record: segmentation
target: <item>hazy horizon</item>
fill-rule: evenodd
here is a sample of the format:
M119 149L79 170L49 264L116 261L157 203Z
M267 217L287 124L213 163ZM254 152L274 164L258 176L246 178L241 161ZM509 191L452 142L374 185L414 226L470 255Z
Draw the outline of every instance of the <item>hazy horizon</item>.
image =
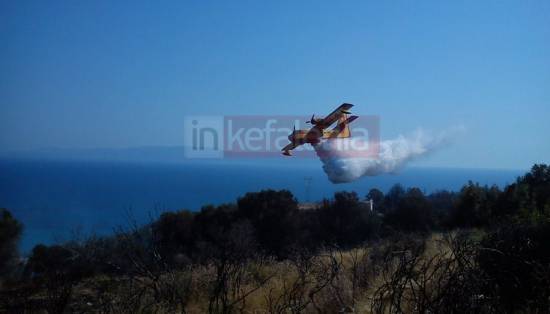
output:
M321 171L322 163L312 153L312 157L287 158L276 156L264 158L244 158L200 159L190 159L184 158L184 146L151 146L115 147L75 148L47 147L26 150L0 151L0 160L27 160L31 161L40 160L57 161L62 162L66 161L113 162L130 163L134 162L145 163L209 164L213 165L258 164L269 166L304 167L317 167ZM427 164L421 159L411 161L396 173L393 175L397 175L406 168L419 169L449 169L514 170L527 171L533 166L512 168L494 167L456 166Z

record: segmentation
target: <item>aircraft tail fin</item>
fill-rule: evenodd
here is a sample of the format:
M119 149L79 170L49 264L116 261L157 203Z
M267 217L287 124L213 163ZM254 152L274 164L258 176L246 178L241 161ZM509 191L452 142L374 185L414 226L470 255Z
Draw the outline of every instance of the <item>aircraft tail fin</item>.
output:
M349 126L349 124L358 118L358 116L352 116L348 117L347 115L342 115L339 119L337 124L333 129L329 131L324 134L323 138L336 138L334 137L342 138L346 138L351 136L351 132Z

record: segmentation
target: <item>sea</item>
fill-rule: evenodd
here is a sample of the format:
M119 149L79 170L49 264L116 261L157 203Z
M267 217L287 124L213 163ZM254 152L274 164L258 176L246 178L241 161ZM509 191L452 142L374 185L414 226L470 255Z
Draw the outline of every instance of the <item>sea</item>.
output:
M147 223L163 212L185 209L197 211L203 206L234 202L246 193L269 189L288 189L301 202L312 202L332 197L336 191L354 191L363 198L371 188L377 188L385 192L393 185L399 183L406 187L420 187L426 194L443 189L457 191L470 180L482 184L503 186L514 182L518 176L523 175L527 169L509 170L407 167L397 173L363 178L352 183L334 184L328 180L318 160L301 160L297 162L271 163L267 160L259 162L245 160L228 162L140 162L93 160L0 159L0 208L7 208L25 226L20 242L20 251L27 255L37 243L49 244L67 241L77 236L95 235L108 235L118 228L128 226L131 222Z

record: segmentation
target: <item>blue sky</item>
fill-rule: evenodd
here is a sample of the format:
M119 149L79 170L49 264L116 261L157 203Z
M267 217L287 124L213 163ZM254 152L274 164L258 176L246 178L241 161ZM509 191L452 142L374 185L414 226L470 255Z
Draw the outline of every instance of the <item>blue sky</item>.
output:
M343 101L356 104L355 113L380 115L382 138L387 139L421 128L437 131L460 125L467 129L452 145L416 163L423 166L526 168L536 162L550 162L550 1L389 1L369 2L277 1L175 2L101 1L0 1L0 151L43 148L121 147L151 145L182 145L183 120L186 115L251 115L324 113Z

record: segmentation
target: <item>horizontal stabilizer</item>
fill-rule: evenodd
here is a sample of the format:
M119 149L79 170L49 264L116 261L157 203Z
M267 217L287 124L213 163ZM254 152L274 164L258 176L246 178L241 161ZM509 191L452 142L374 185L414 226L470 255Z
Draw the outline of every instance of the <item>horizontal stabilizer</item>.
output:
M346 120L339 122L335 128L336 129L340 129L344 127L352 122L358 118L358 116L351 116L346 119Z
M323 138L346 138L351 136L351 132L348 124L358 118L358 116L350 116L349 118L345 119L341 119L339 122L332 130L328 131L324 131L323 136Z

